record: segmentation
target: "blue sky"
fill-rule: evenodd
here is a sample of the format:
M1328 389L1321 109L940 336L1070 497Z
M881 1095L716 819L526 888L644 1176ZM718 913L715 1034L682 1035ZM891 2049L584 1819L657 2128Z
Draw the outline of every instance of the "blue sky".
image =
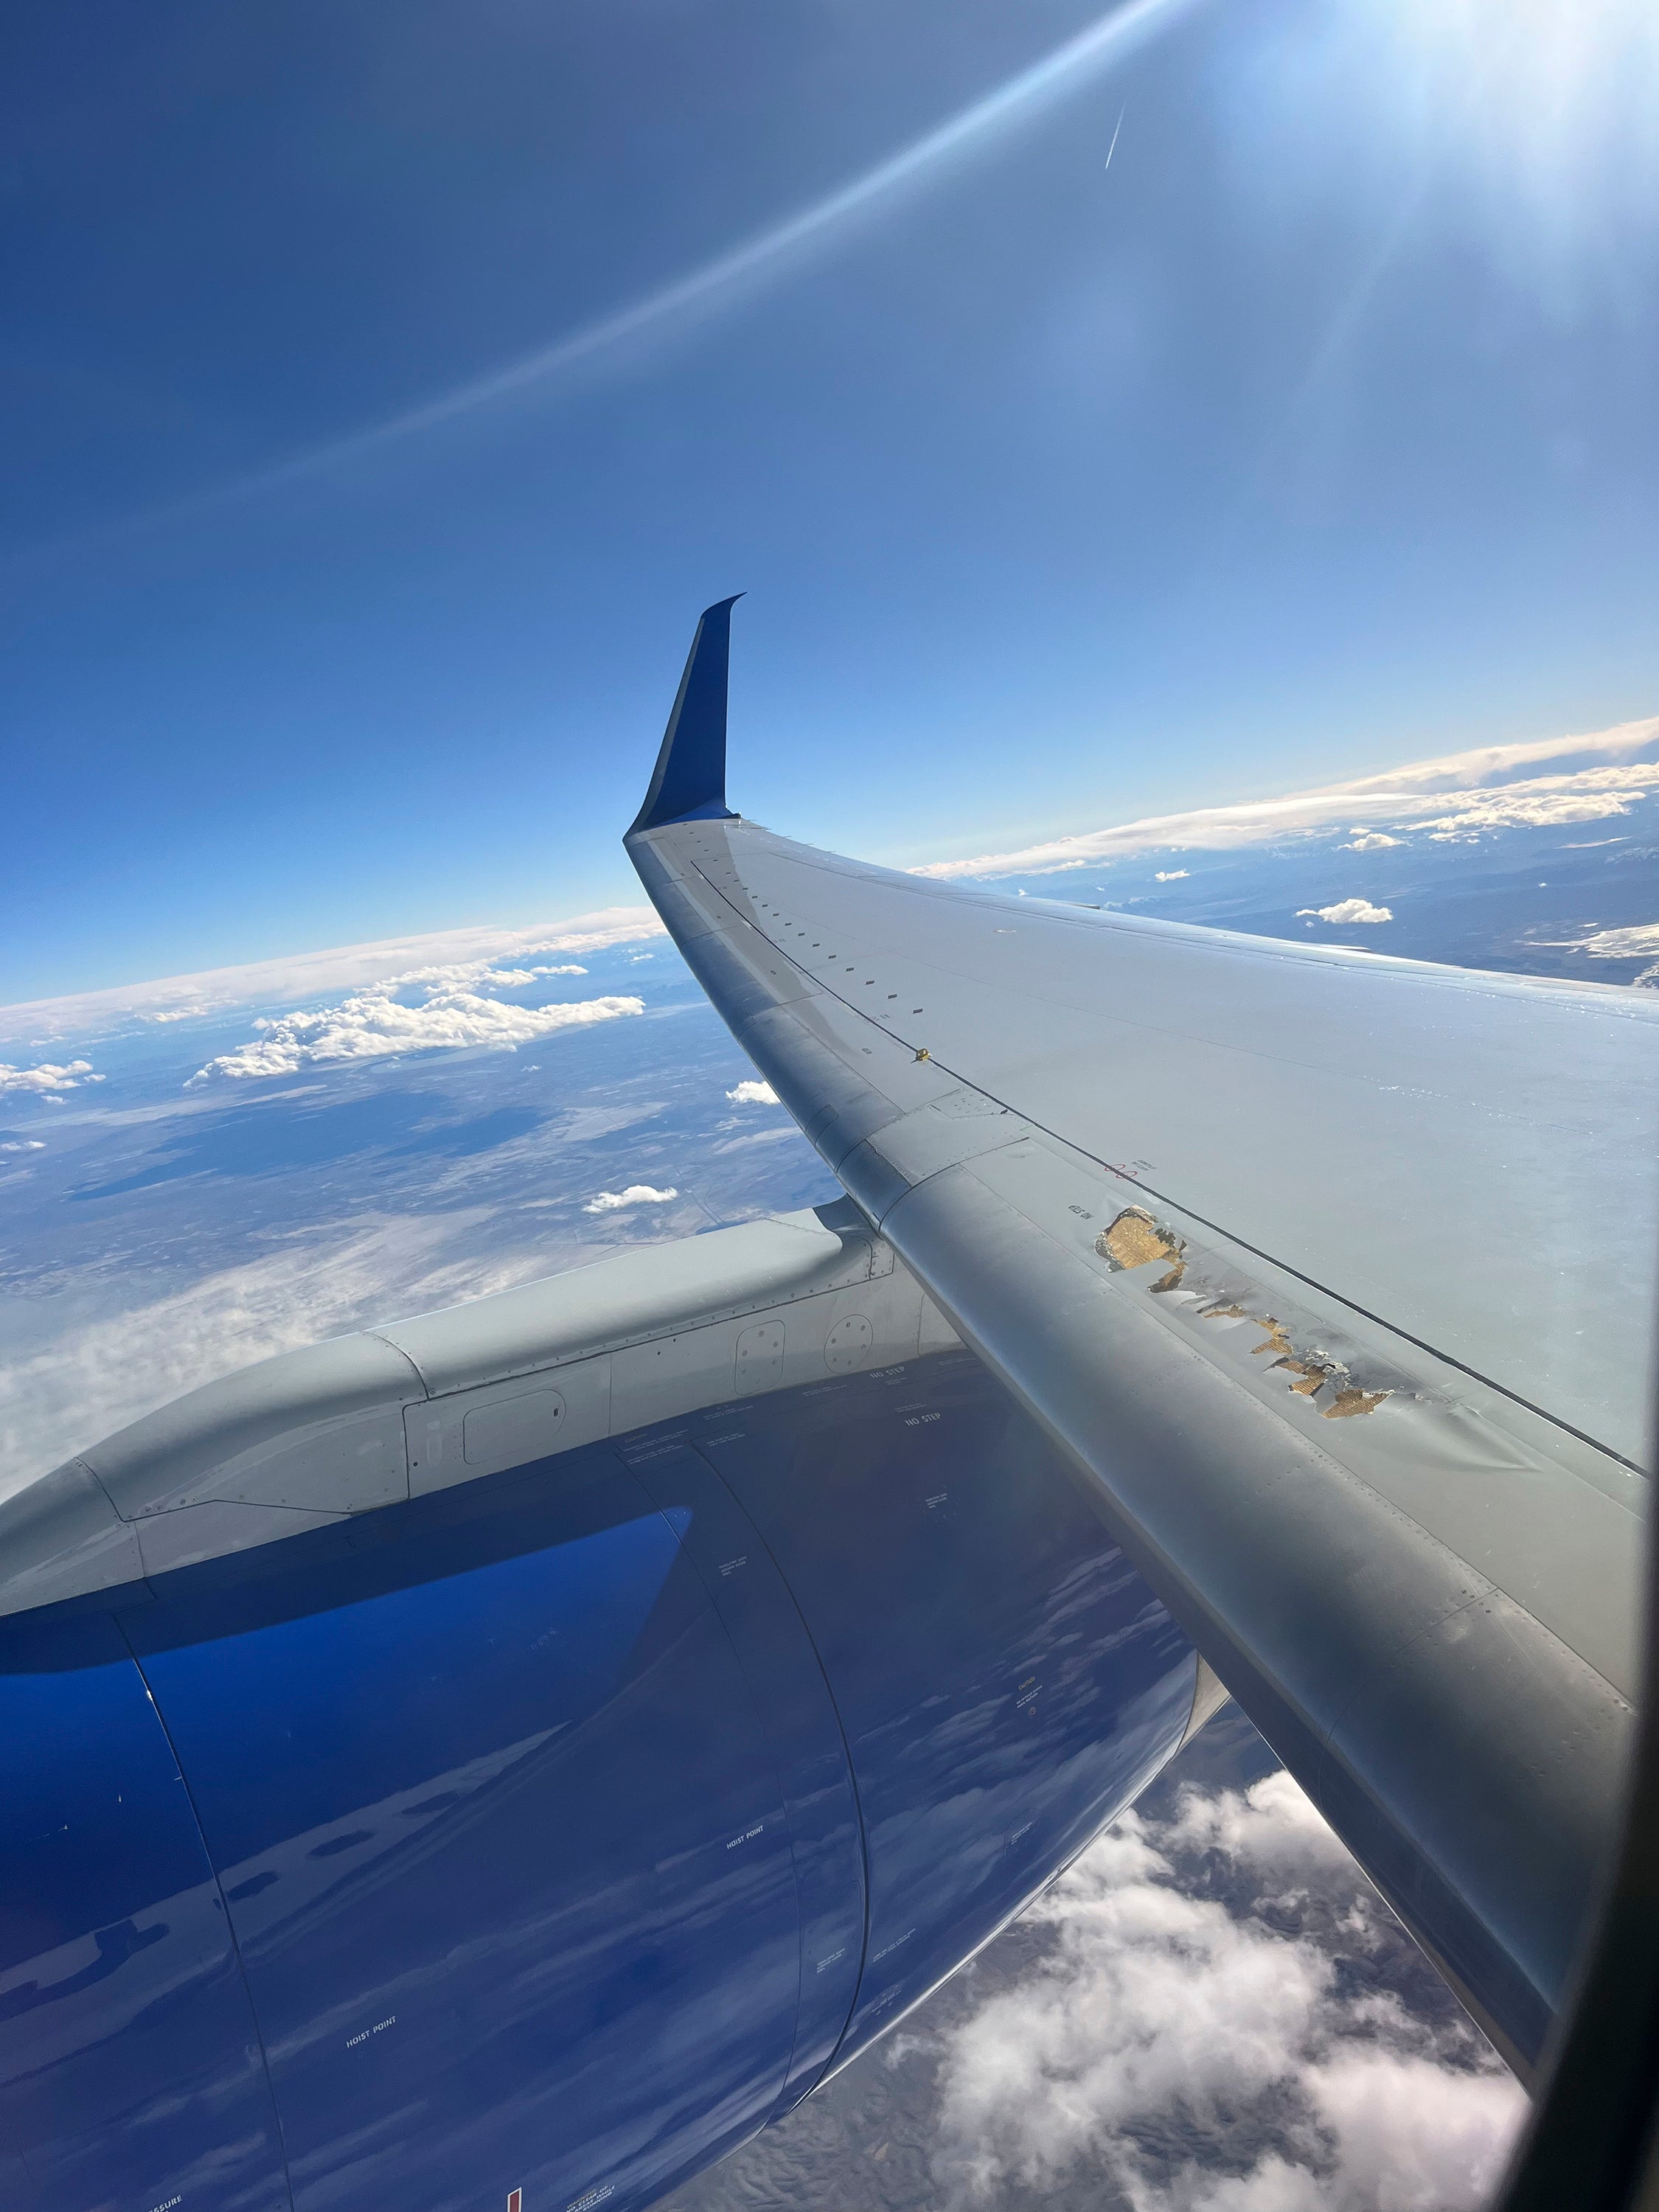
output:
M1000 848L1142 813L1240 799L1472 745L1602 727L1659 707L1650 587L1659 523L1650 370L1658 334L1655 34L1637 0L1147 0L1120 31L1063 0L679 1L614 7L331 5L46 11L12 28L0 137L8 200L0 681L8 798L0 998L19 999L402 933L533 920L638 896L620 852L699 607L738 588L732 798L775 827L902 863ZM457 406L442 403L621 315L622 333Z

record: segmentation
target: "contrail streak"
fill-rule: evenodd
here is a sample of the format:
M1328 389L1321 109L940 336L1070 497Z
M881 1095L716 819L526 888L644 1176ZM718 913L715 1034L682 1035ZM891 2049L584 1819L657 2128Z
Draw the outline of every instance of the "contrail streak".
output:
M429 400L271 466L76 538L79 545L319 475L471 414L537 392L614 349L729 305L763 282L782 276L809 252L1015 131L1078 93L1196 0L1129 0L1030 66L901 150L821 199L636 301Z
M1121 108L1115 127L1103 172L1109 170L1110 164L1121 130L1122 120L1127 111L1127 107Z
M289 465L290 469L310 469L408 436L529 390L647 331L738 295L757 277L782 272L808 249L962 157L1026 124L1085 85L1192 0L1130 0L1029 68L900 151L817 202L633 303L503 367Z

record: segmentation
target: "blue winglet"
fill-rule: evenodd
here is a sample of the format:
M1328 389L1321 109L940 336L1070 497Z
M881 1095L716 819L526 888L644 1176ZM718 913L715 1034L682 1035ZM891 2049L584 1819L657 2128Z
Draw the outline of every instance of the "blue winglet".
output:
M697 818L736 818L726 804L725 786L730 610L741 593L708 607L700 619L644 804L628 833L630 836L671 823Z

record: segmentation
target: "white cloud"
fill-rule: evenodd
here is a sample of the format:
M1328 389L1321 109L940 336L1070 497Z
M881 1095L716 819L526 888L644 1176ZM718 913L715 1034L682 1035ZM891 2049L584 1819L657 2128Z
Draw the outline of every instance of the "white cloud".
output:
M1644 958L1659 953L1659 921L1645 925L1595 930L1568 942L1593 957L1606 959Z
M289 1074L305 1066L349 1063L407 1053L471 1047L510 1048L560 1030L644 1012L639 998L616 996L538 1008L515 1007L462 990L435 989L422 1006L404 1006L383 990L359 994L332 1006L255 1024L264 1035L234 1053L216 1056L188 1080L192 1085L214 1078L259 1079Z
M926 865L913 872L941 879L1060 872L1158 848L1225 850L1347 824L1354 836L1377 824L1424 828L1446 842L1510 827L1571 823L1626 814L1634 802L1659 787L1659 761L1635 762L1522 778L1520 770L1588 755L1628 755L1659 744L1659 716L1595 732L1483 748L1412 763L1381 774L1275 798L1150 817L1006 852ZM1448 800L1467 793L1471 803L1448 808Z
M1650 924L1589 930L1574 938L1556 941L1571 949L1586 953L1591 957L1609 960L1644 960L1659 952L1659 921ZM1650 988L1659 988L1659 963L1654 963L1631 979L1634 987Z
M645 1184L634 1184L619 1193L602 1192L583 1206L584 1213L595 1215L644 1204L662 1204L676 1200L679 1194L676 1188L657 1189Z
M42 1140L0 1141L0 1152L15 1153L46 1149Z
M1175 1814L1158 1832L1164 1847L1182 1852L1218 1851L1227 1858L1248 1865L1254 1877L1285 1889L1356 1879L1352 1857L1293 1779L1281 1770L1244 1791L1186 1790L1182 1792Z
M1419 825L1434 842L1474 842L1484 834L1516 827L1552 827L1628 815L1632 801L1659 787L1659 763L1644 763L1534 779L1504 787L1454 812L1425 820Z
M341 947L0 1007L0 1040L64 1036L118 1028L128 1022L195 1018L241 1008L300 1002L337 993L351 993L425 973L428 981L441 981L459 967L479 975L495 962L528 963L539 954L581 954L664 934L663 926L652 908L618 907L516 930L483 926Z
M1159 871L1155 872L1155 880L1160 883L1186 879L1190 872L1184 869L1168 871Z
M1401 844L1402 840L1380 831L1358 832L1341 849L1364 853L1397 848Z
M1437 2018L1412 2014L1365 1970L1402 1936L1350 1857L1289 1778L1280 1772L1242 1792L1188 1790L1165 1823L1129 1815L1085 1853L1026 1916L1052 1938L1046 1957L940 2040L938 2183L957 2203L983 2203L1014 2188L1048 2194L1105 2172L1136 2212L1470 2212L1484 2201L1526 2107L1522 2091L1453 2007Z
M62 1064L46 1062L29 1068L0 1063L0 1094L9 1091L48 1097L78 1088L82 1084L103 1082L105 1076L93 1073L92 1063L81 1058Z
M726 1092L726 1096L729 1102L739 1104L777 1105L780 1102L776 1092L769 1084L762 1080L744 1079Z
M1310 915L1327 922L1338 925L1378 924L1391 921L1394 917L1390 908L1373 904L1362 897L1352 897L1320 908L1297 909L1297 917Z

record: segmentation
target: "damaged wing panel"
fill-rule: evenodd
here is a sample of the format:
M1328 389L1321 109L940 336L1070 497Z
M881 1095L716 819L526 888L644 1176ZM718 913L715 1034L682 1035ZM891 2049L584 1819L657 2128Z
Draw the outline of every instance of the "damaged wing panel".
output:
M1097 1240L1097 1250L1115 1270L1132 1270L1158 1261L1172 1263L1152 1287L1159 1292L1171 1291L1178 1286L1185 1275L1184 1244L1166 1224L1159 1223L1142 1207L1125 1206Z
M1326 1418L1345 1418L1373 1412L1391 1393L1386 1389L1369 1392L1355 1384L1346 1364L1315 1349L1299 1352L1282 1323L1273 1314L1252 1314L1232 1299L1200 1308L1201 1317L1207 1320L1251 1319L1267 1334L1252 1349L1253 1358L1272 1353L1272 1367L1291 1376L1288 1388L1310 1400L1328 1393L1321 1409ZM1115 1273L1159 1264L1164 1271L1147 1286L1153 1295L1172 1294L1187 1280L1187 1241L1140 1206L1125 1206L1096 1241L1096 1250Z

